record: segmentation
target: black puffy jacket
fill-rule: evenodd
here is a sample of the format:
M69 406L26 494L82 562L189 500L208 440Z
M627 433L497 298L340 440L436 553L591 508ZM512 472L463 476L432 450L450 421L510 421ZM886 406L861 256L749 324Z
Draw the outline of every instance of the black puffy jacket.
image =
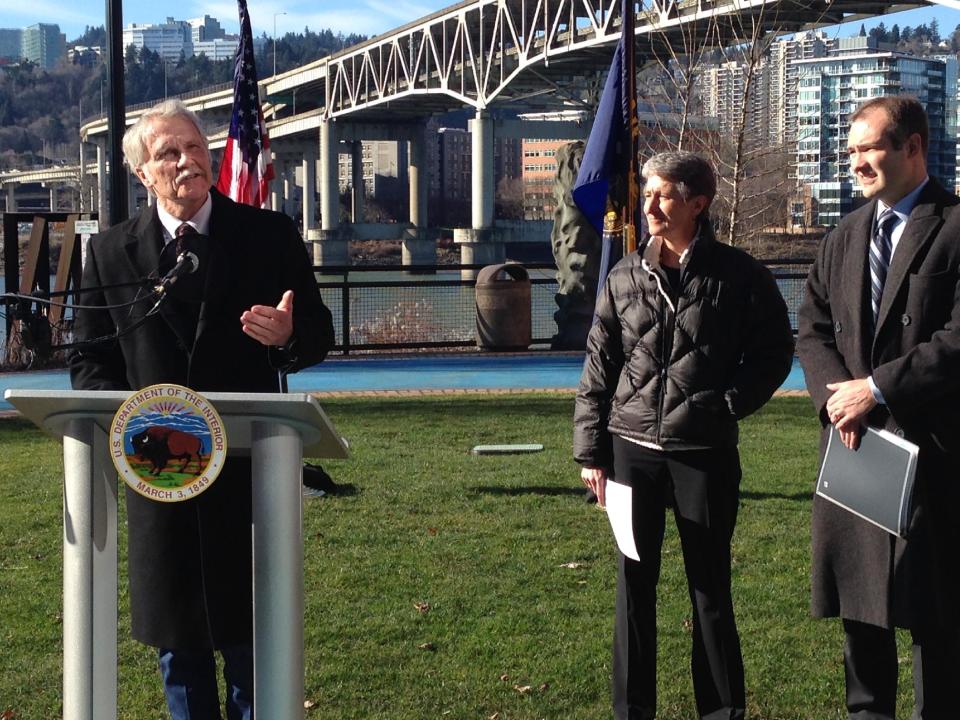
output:
M684 267L674 311L667 279L642 259L645 245L619 262L608 276L597 305L597 319L589 335L585 361L576 400L574 423L574 455L584 465L612 468L611 435L652 443L667 449L735 446L738 439L737 421L762 407L785 379L791 368L794 343L786 305L770 272L747 253L716 241L708 227L703 228Z

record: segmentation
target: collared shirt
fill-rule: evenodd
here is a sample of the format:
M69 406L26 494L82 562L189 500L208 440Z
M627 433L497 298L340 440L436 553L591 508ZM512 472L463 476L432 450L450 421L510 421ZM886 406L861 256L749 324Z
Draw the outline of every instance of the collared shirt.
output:
M158 203L157 207L158 217L163 227L165 243L169 242L176 236L176 232L180 225L187 221L200 235L208 235L212 210L212 202L209 192L205 202L193 217L185 221L175 217L168 212Z
M922 182L913 190L896 203L892 208L878 199L874 223L875 227L881 215L889 209L893 212L897 219L891 231L891 263L910 215L920 194L929 181L929 177L927 175ZM886 404L881 391L870 375L867 380L873 395L878 404Z
M656 236L651 236L643 252L643 258L650 267L659 268L661 264L660 259L663 243L662 237ZM689 260L693 248L699 238L699 233L697 233L680 256L679 261L681 268L685 266Z
M882 214L888 210L892 210L897 219L891 230L891 261L895 253L900 239L904 231L907 222L921 192L928 182L930 177L925 177L923 181L912 191L900 200L891 208L878 199L874 227Z

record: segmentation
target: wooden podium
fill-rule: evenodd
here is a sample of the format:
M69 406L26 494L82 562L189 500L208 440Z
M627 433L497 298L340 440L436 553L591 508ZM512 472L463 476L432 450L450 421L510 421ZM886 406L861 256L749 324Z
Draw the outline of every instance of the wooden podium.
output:
M303 718L304 680L303 629L302 457L346 458L349 451L315 399L305 394L204 393L225 423L229 455L251 455L252 477L255 714L259 719L288 720ZM62 438L64 449L64 609L64 699L64 720L115 720L117 716L117 529L118 476L107 451L108 428L118 408L131 394L127 392L7 390L4 398L50 436Z

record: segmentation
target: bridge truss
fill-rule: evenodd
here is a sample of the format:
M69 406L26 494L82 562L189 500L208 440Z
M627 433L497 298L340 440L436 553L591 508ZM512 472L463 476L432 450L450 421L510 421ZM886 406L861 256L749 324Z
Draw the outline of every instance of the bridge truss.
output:
M376 116L382 120L386 110L392 118L420 117L466 106L481 110L497 104L513 104L518 111L549 111L568 101L583 100L610 64L611 48L620 36L620 0L471 0L439 12L329 58L326 63L325 115L331 118L346 115L358 120ZM638 64L650 59L658 45L689 46L694 42L720 46L743 41L745 31L781 34L908 9L918 4L896 5L874 0L641 0L635 5Z

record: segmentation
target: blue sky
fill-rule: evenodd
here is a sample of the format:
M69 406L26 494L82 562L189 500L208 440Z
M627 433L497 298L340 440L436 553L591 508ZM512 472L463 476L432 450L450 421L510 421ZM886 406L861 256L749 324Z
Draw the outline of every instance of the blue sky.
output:
M301 31L306 27L316 30L327 28L346 33L379 34L453 4L452 0L248 0L255 36L264 33L272 37L275 19L278 34ZM0 0L0 27L22 27L39 22L59 24L69 40L78 36L86 25L104 25L105 0ZM218 18L228 32L237 32L237 6L233 0L188 0L171 4L157 3L153 0L124 0L123 5L123 23L162 23L168 14L182 20L207 14ZM895 24L916 26L937 17L942 35L949 34L960 22L960 10L937 6L889 15L867 23L868 28L882 20L889 27ZM852 27L840 26L839 35L850 35L859 28L859 23Z

